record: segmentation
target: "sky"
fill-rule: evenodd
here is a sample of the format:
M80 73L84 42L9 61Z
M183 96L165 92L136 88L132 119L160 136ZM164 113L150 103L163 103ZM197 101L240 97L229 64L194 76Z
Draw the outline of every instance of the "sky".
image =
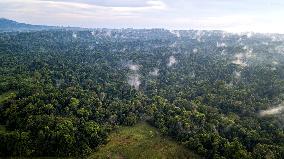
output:
M214 30L223 30L231 32L249 32L284 33L284 0L0 0L0 17L32 24L39 24L61 26L74 26L92 28L155 28L178 29L191 29Z

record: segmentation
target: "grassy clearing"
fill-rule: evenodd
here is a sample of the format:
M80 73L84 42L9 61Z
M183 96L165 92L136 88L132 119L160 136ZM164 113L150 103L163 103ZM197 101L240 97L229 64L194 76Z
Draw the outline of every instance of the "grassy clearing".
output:
M100 147L98 151L93 154L88 158L93 159L103 159L107 158L114 159L153 159L176 158L180 159L184 158L191 159L201 158L200 157L177 143L168 138L162 137L157 130L146 123L140 123L135 126L131 127L123 127L119 129L115 132L110 135L109 139L110 141L105 145Z

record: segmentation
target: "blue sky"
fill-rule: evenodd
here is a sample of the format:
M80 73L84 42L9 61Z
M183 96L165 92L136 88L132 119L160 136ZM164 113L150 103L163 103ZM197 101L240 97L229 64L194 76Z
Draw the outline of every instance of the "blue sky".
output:
M97 28L97 27L116 28L156 28L179 29L189 29L224 30L234 32L244 32L248 31L261 32L275 32L284 33L284 0L72 0L0 0L0 17L7 18L27 23L66 26L75 26Z

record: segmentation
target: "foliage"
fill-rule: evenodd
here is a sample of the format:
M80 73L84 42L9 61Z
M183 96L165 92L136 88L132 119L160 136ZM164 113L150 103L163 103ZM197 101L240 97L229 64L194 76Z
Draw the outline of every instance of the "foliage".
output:
M123 125L133 126L140 121L146 120L156 127L165 135L170 136L190 149L207 158L284 158L283 114L264 116L259 115L260 111L274 107L282 103L284 96L284 80L283 35L276 35L255 34L251 37L217 31L179 31L181 36L177 37L169 31L161 29L143 30L125 29L120 30L96 29L87 31L69 30L52 30L29 32L13 32L0 34L0 123L0 156L65 156L84 156L93 152L101 145L106 143L109 132L118 126ZM130 86L129 77L134 74L139 82L139 87ZM170 58L175 59L175 63L168 65ZM129 65L135 65L138 69L130 70Z

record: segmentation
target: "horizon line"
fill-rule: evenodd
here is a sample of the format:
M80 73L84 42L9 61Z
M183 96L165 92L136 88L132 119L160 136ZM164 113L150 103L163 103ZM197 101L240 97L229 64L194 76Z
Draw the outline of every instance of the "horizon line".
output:
M15 22L22 24L38 26L54 27L65 28L74 28L90 30L95 29L100 29L119 30L123 29L144 30L154 30L156 29L172 31L216 31L228 33L235 34L240 34L240 35L249 33L256 34L275 34L284 35L284 33L276 32L264 32L246 31L232 31L217 29L205 29L195 28L181 29L175 28L177 29L171 29L168 27L84 27L80 26L64 25L52 25L46 24L30 23L16 20L8 18L2 17L0 17L0 19L3 19Z

